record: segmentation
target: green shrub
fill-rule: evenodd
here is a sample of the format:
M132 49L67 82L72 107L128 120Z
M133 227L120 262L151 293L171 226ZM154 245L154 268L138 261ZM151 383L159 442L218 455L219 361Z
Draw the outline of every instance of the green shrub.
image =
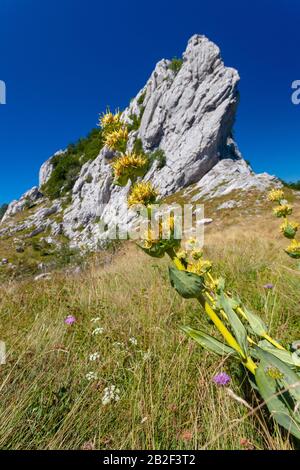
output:
M175 57L174 57L169 65L169 69L173 71L176 75L178 73L181 68L181 67L183 63L183 59L182 59Z
M280 180L285 187L295 190L300 190L300 180L299 180L295 182L287 182L281 179L282 180Z
M156 149L156 150L149 154L149 159L151 163L151 164L155 161L153 160L157 160L158 163L157 168L159 169L163 168L166 164L166 159L165 152L161 149Z
M144 94L143 92L139 98L138 97L137 103L139 106L139 114L131 114L129 117L132 123L127 126L129 132L131 131L138 130L140 126L141 121L144 113L145 108L143 105L146 93L145 91Z
M146 91L144 91L140 96L137 101L138 105L141 106L143 105L146 94Z
M68 242L64 242L61 246L57 247L56 251L55 252L56 266L59 268L63 268L71 264L75 265L79 265L78 266L82 264L84 260L84 258L82 254L78 248L72 248L70 247Z
M134 143L133 148L133 153L141 155L144 155L145 153L143 148L143 144L141 139L139 138L137 138Z
M157 167L159 169L163 168L166 164L166 157L165 152L161 149L157 149L152 152L148 153L144 151L142 140L139 138L137 138L134 143L133 148L133 153L140 155L144 155L148 158L149 162L149 167L152 165L155 160L158 162Z
M8 204L4 203L6 204L2 204L0 207L0 220L2 219L6 212L8 207Z
M145 108L142 106L141 105L139 115L133 114L132 113L129 117L131 121L131 124L128 124L128 131L130 132L136 130L138 130L140 126L142 118Z
M97 129L93 129L86 138L82 138L75 144L70 144L64 154L57 155L52 158L52 162L54 169L48 181L42 188L42 192L51 199L54 199L64 195L72 189L79 174L83 164L96 158L103 146L103 138L101 130Z

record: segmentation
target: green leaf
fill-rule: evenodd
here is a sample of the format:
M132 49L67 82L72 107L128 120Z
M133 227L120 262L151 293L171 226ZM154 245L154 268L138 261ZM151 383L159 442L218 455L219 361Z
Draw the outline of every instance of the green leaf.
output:
M248 351L247 337L247 333L246 329L241 321L237 315L232 308L229 299L225 297L224 293L222 292L217 295L218 300L217 307L224 310L228 318L230 324L234 333L235 337L243 351L246 356Z
M268 367L273 367L279 370L279 372L284 376L280 380L286 387L290 387L289 392L295 399L300 401L300 376L288 365L273 354L260 348L256 346L255 351L260 360L265 362Z
M288 224L286 225L285 226L283 232L284 236L289 239L293 239L295 236L297 232L297 228L294 228L292 225Z
M174 267L169 267L169 275L171 284L180 295L184 298L198 298L201 293L203 289L203 278L194 273L186 272L188 271L179 270Z
M284 392L277 380L273 379L266 374L266 369L268 366L268 362L262 360L256 370L255 377L258 388L261 395L274 419L283 427L288 430L291 434L300 439L300 422L298 425L297 419L293 410L293 408L288 404L293 402L292 398L288 392Z
M286 249L285 251L291 258L296 259L300 259L300 250L297 252L292 253L287 251Z
M265 335L267 331L267 327L260 317L249 310L248 311L245 307L243 310L249 323L251 328L256 335L261 336L261 337Z
M126 174L119 176L120 177L114 179L113 184L119 186L123 187L127 185L129 179L129 175L127 174Z
M184 326L180 328L199 344L204 348L212 352L222 356L225 355L237 355L236 351L230 347L204 332L200 330L196 330L188 326Z
M258 343L259 347L265 351L269 352L275 356L283 362L292 366L299 367L300 367L300 358L297 354L293 354L288 351L278 349L266 340L263 340Z

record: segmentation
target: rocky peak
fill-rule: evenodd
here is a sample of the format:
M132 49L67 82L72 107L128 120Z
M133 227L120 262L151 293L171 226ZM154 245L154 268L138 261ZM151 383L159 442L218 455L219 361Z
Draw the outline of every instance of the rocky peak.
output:
M238 72L234 69L225 67L220 57L220 50L216 45L203 36L195 35L189 40L187 48L183 55L183 63L177 74L170 69L171 61L163 60L159 62L143 90L137 96L125 113L126 117L137 112L137 101L144 95L143 105L144 109L138 136L142 141L144 148L148 150L153 150L158 147L165 151L167 162L166 166L158 172L152 172L151 178L164 196L197 181L205 174L223 157L227 154L227 142L231 135L238 99L237 85L239 80Z

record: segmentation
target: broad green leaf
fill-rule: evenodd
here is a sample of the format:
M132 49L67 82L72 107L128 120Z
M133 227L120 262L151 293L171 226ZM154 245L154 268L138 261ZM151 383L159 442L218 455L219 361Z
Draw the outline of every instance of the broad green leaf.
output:
M290 365L300 367L300 358L297 354L295 355L289 352L290 351L281 350L277 348L271 344L266 340L263 340L258 343L259 347L265 351L269 352L275 356L283 362Z
M246 329L241 321L237 315L234 311L231 306L228 297L227 299L222 291L221 293L217 295L218 300L217 307L224 310L228 318L230 324L234 333L235 337L243 351L246 356L248 351L247 337L247 333Z
M255 314L249 310L245 308L243 310L249 323L251 328L255 334L259 336L263 336L265 335L267 331L267 327L266 326L259 316Z
M250 374L248 377L248 380L250 384L254 390L259 391L257 384L252 380Z
M267 367L272 367L278 370L284 376L279 380L287 387L289 387L289 393L298 401L300 401L300 377L291 367L274 355L273 350L272 352L266 351L256 346L255 351L260 360L266 363Z
M295 236L297 232L297 229L291 225L290 224L286 224L284 227L283 233L286 238L293 239Z
M292 252L288 252L286 249L285 251L288 255L289 256L294 259L300 259L300 250L296 252L290 253Z
M139 177L143 177L146 173L148 169L148 163L147 165L143 167L135 168L134 169L132 172L134 176Z
M180 295L184 298L198 298L201 293L203 289L203 278L196 274L181 270L179 270L174 267L169 267L169 275L171 284Z
M293 352L292 355L292 359L295 366L300 367L300 357L298 353L299 352Z
M127 174L126 174L119 176L120 177L114 179L113 184L119 186L123 187L127 185L129 179L129 175Z
M266 373L266 369L268 366L268 362L262 360L257 369L255 375L256 382L260 393L274 419L283 427L300 440L300 423L298 423L291 407L288 402L288 398L279 386L278 381L270 377ZM289 401L293 403L293 400Z
M225 355L237 355L236 351L230 347L204 332L200 330L196 330L188 326L184 326L180 328L199 344L204 348L209 350L212 352L222 356Z

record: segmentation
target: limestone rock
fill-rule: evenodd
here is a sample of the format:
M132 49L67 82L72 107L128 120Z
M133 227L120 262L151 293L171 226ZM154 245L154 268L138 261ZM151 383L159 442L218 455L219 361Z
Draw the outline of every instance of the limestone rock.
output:
M190 200L193 202L227 195L236 190L245 192L254 189L261 192L265 192L271 187L278 186L280 188L281 184L277 178L266 173L259 174L255 174L243 159L234 160L230 159L224 159L214 166L197 184L193 186L193 196ZM191 190L188 189L185 194L187 195ZM195 190L197 190L196 195Z
M39 188L41 188L49 179L52 173L54 167L53 166L52 161L53 157L57 156L62 155L67 151L65 150L59 150L46 161L43 163L40 169L39 174Z
M152 150L158 147L164 150L167 159L166 166L159 171L150 173L149 177L159 189L161 194L165 195L196 182L204 175L221 159L230 153L229 145L238 99L237 85L239 81L239 76L236 70L225 66L221 59L219 48L204 36L195 35L189 40L187 48L184 54L182 67L176 75L169 69L170 61L162 60L157 65L145 87L137 96L125 113L126 119L136 111L138 100L144 95L143 105L144 110L138 135L141 139L146 150Z
M39 188L35 186L23 194L19 200L15 200L10 203L6 212L1 222L2 223L10 217L22 211L38 201L43 196L39 190Z

